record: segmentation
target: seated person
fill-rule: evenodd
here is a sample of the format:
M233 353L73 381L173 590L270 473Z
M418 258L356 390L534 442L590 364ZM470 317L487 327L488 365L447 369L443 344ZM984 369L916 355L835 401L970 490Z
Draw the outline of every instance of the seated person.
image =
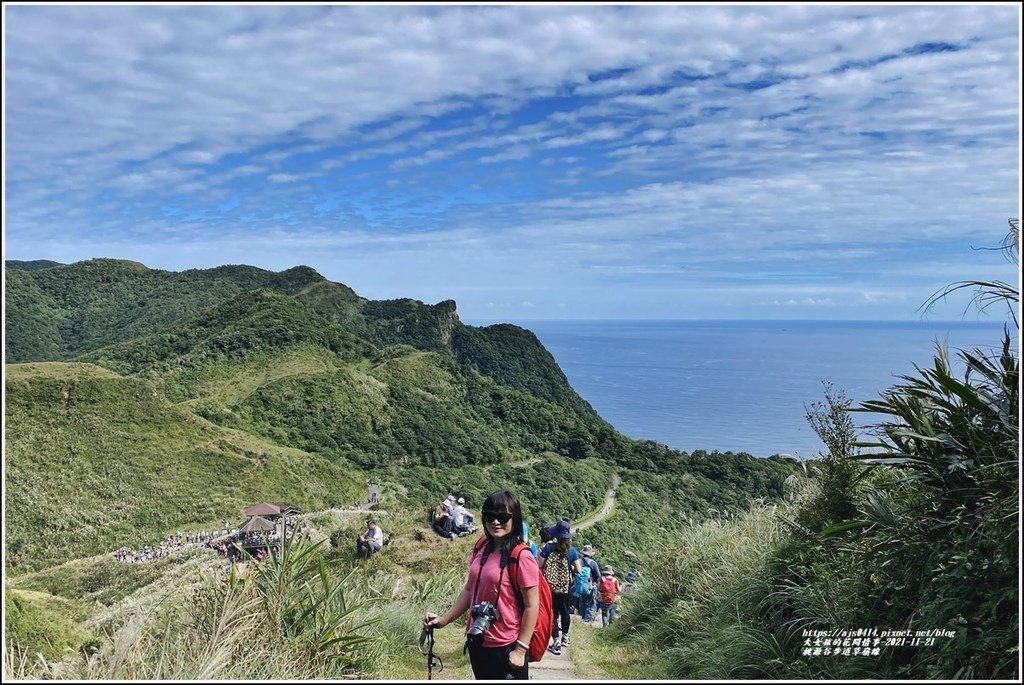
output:
M472 532L476 529L473 523L473 516L465 509L465 498L459 497L455 506L452 511L453 532L461 536Z
M433 516L433 526L436 532L445 538L452 539L456 533L455 529L453 515L455 503L455 499L453 495L449 495L448 498L436 507Z
M356 546L356 553L357 557L364 557L368 559L375 553L381 549L384 543L384 534L377 521L371 518L367 522L367 530L357 537Z

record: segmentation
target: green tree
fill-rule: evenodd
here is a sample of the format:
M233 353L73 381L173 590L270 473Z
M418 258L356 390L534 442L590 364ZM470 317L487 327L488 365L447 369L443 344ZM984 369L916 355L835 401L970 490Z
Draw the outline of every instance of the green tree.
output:
M829 381L823 381L825 399L805 406L805 415L808 422L827 448L827 452L813 467L818 487L817 493L801 510L799 521L814 530L819 530L832 523L844 522L857 516L857 486L864 473L864 467L853 459L856 433L850 413L851 402L842 390L835 389Z

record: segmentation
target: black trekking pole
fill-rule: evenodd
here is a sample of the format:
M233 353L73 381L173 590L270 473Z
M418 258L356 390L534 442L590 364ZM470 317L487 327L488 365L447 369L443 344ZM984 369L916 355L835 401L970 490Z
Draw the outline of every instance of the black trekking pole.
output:
M432 672L436 664L438 672L443 671L443 663L440 657L434 654L434 644L433 627L428 627L424 626L419 639L419 651L427 655L428 680L432 680ZM429 648L424 653L424 644L426 643Z

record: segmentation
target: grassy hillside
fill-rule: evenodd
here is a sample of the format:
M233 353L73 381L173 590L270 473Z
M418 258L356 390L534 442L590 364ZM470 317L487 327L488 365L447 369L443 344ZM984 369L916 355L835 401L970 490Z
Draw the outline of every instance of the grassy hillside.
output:
M595 416L588 422L561 407L504 386L452 362L446 354L422 352L405 345L381 351L315 314L295 299L273 290L249 291L156 334L111 346L80 357L119 373L149 380L172 402L187 402L197 413L218 424L245 430L281 444L317 453L336 461L345 458L368 468L394 463L450 464L493 463L566 448L569 432L577 431L593 442L591 427L606 428Z
M5 629L8 634L17 636L26 651L41 654L45 659L60 660L69 647L73 654L85 645L98 646L99 641L81 626L81 622L88 614L77 600L67 600L45 593L5 588L4 601Z
M274 354L298 346L308 346L322 349L338 364L372 355L376 351L371 345L315 314L294 299L274 290L250 290L157 332L81 355L80 359L102 365L127 375L140 375L161 383L169 397L175 400L192 398L209 374L216 375L222 367L237 365L256 355L267 353Z
M301 266L277 273L240 265L176 272L153 270L134 262L98 258L69 265L14 262L7 263L6 304L6 362L69 360L100 348L152 335L191 319L208 308L226 303L242 293L267 289L289 295L337 327L381 349L402 344L448 356L503 384L559 405L575 413L596 417L591 407L576 394L553 359L533 335L514 326L474 328L459 323L455 301L447 300L431 306L409 298L379 301L363 299L345 285L329 282L309 267Z
M272 497L306 507L362 500L359 469L388 478L407 503L418 508L456 484L482 496L501 483L483 472L445 484L420 475L415 466L467 475L466 467L523 463L562 454L570 480L551 472L546 480L566 487L549 494L528 470L509 474L532 494L534 514L548 516L576 513L599 501L603 488L593 474L621 469L649 490L660 516L743 507L750 496L776 496L795 465L741 455L688 455L620 436L572 392L553 359L530 332L506 325L473 330L458 323L452 301L430 307L406 299L372 304L304 267L274 274L242 265L168 275L131 262L94 261L31 272L9 271L14 280L31 273L35 278L14 288L25 297L20 313L55 307L88 324L77 343L90 346L109 336L126 336L170 318L176 323L79 355L84 364L25 364L8 366L8 552L13 568L35 568L67 558L150 541L175 529L234 517L245 503ZM382 348L344 328L346 322L418 340L422 349L397 343ZM134 301L148 313L147 323L127 324L123 295L145 292L155 299ZM428 331L452 347L429 350ZM578 463L594 459L605 460L597 472ZM60 339L67 326L53 327Z
M240 432L221 428L167 401L150 383L121 377L91 364L44 363L6 366L5 514L7 571L16 573L76 557L112 551L120 546L153 543L179 527L196 528L239 516L243 507L258 501L286 501L308 510L361 499L364 487L357 477L319 457L274 445Z
M458 325L453 330L451 345L456 361L470 367L502 384L525 391L534 396L567 408L580 415L597 418L597 414L590 405L576 394L551 354L547 351L533 333L514 325L501 324L480 328Z
M564 515L575 518L598 506L612 472L621 470L647 522L673 529L680 520L744 507L754 495L773 495L793 467L788 463L730 454L715 457L714 473L651 473L626 469L607 459L562 457L550 440L578 419L558 407L506 388L429 353L411 352L369 368L361 363L336 366L338 359L306 345L272 355L258 353L234 366L218 361L219 375L185 371L205 381L183 387L165 375L150 381L129 379L95 365L54 363L7 366L7 467L8 567L17 571L40 567L71 558L154 542L174 530L236 518L241 508L258 500L287 501L309 510L362 500L367 475L383 479L390 498L422 511L450 490L458 490L473 502L502 487L518 487L536 526ZM629 536L630 521L597 530L610 554L628 549L614 540ZM196 397L174 405L158 389L162 386ZM191 410L218 420L217 426Z
M66 360L84 352L159 330L186 316L228 299L243 291L258 288L274 288L291 293L312 281L323 278L311 269L300 267L276 274L252 267L232 266L176 273L149 269L142 264L122 260L94 259L70 265L37 270L8 269L5 295L10 304L5 309L7 341L6 362Z

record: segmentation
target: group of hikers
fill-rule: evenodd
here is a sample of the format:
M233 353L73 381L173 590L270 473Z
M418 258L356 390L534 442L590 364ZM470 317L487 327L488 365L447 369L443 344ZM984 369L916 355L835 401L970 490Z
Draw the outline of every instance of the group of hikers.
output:
M543 545L538 551L538 558L545 578L551 588L556 621L553 627L552 642L549 648L554 654L560 654L561 647L569 645L569 630L571 626L571 615L575 610L587 624L593 623L595 609L600 612L602 626L606 627L618 618L618 603L623 587L611 565L599 566L594 556L594 548L588 544L578 551L572 544L572 535L568 519L563 519L557 523L542 530Z
M444 500L433 509L429 518L433 528L440 536L450 539L467 535L477 530L473 515L466 509L464 497L457 497L452 492ZM357 558L369 559L372 555L378 552L386 545L387 537L381 527L379 520L371 516L366 523L366 529L357 536L355 550Z
M191 532L179 531L174 535L167 537L157 545L145 545L138 551L123 546L113 553L115 560L122 563L143 563L161 559L193 549L209 549L226 557L229 561L228 571L232 562L240 560L243 556L242 549L256 549L253 559L260 561L266 557L268 550L272 552L280 537L278 530L246 532L237 527ZM295 533L306 534L311 529L306 522L300 523L295 515L284 518L285 538L290 539ZM231 526L230 522L225 521L225 525Z
M465 500L462 496L456 497L454 493L449 493L445 500L435 507L430 516L430 521L435 532L448 539L464 536L476 531L476 527L473 515L465 508Z
M232 531L228 529L220 530L189 532L178 531L175 535L169 536L156 545L144 545L140 550L133 550L127 547L122 547L115 551L113 557L120 563L143 563L165 558L189 550L197 548L207 548L217 550L221 538L231 535Z
M602 625L607 626L618 618L618 606L623 585L610 565L599 566L594 558L593 546L587 544L580 552L573 546L570 522L566 518L542 530L542 547L529 542L529 528L523 520L520 501L511 491L503 490L492 494L483 502L481 523L484 533L469 556L467 578L450 609L441 615L428 611L424 617L424 630L429 631L446 626L469 612L466 630L466 646L474 676L477 680L529 679L529 663L539 661L546 650L558 655L570 643L571 611L574 606L585 622L592 623L595 608L600 611Z

